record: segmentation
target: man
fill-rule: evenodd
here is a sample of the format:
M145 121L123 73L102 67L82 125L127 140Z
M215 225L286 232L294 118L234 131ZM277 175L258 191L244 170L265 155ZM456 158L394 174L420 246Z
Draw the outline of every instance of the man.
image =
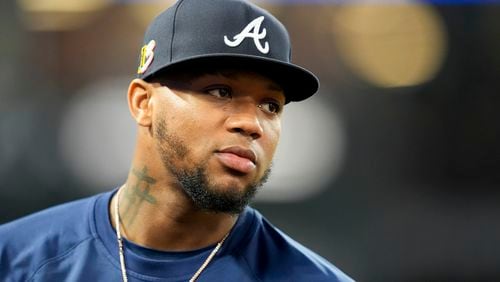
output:
M353 281L324 259L293 240L277 229L247 204L268 176L280 133L281 114L286 103L305 99L315 93L318 87L317 78L308 71L290 63L290 43L286 30L272 15L250 3L238 0L180 0L156 18L146 32L138 69L138 77L130 83L128 91L129 109L138 126L137 143L129 175L125 184L113 191L46 210L0 227L0 281Z

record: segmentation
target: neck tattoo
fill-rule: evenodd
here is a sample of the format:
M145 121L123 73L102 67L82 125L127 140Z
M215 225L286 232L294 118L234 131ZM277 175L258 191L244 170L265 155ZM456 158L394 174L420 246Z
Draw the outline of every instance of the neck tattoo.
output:
M120 265L122 277L123 282L128 282L128 279L126 269L124 254L124 247L120 229L120 223L119 206L120 194L123 188L120 188L116 195L116 199L114 207L114 214L117 240L119 249L119 253ZM228 236L230 232L230 230L217 244L210 254L200 267L191 278L188 282L193 282L197 279L212 260L221 247Z

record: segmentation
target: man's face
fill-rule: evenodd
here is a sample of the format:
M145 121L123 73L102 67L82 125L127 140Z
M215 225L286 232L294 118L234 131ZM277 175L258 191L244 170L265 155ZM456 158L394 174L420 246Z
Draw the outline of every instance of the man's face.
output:
M281 127L281 113L285 100L284 94L280 87L268 78L252 72L229 71L215 74L207 74L184 81L178 79L174 82L164 83L168 88L158 83L154 83L158 108L153 117L153 134L158 152L167 171L181 186L199 208L216 212L240 213L269 174L273 156L279 139Z

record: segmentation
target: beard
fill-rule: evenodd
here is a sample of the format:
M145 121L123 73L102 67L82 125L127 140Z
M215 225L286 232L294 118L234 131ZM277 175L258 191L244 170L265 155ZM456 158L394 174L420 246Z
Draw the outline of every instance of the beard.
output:
M212 212L219 213L240 214L254 197L258 190L267 180L271 172L271 168L267 169L261 178L247 185L241 193L238 189L225 188L220 187L212 181L207 172L208 160L194 165L192 168L183 168L174 163L184 160L188 160L190 151L184 142L179 138L171 134L167 131L165 119L160 119L157 123L153 130L153 135L157 141L157 148L160 154L164 167L176 177L177 181L180 183L184 193L190 198L196 207L202 210Z

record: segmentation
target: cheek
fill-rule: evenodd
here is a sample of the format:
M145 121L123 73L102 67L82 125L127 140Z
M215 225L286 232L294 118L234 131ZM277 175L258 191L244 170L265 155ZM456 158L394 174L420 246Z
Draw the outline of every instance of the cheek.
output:
M196 108L190 100L190 96L185 97L182 99L175 95L171 97L165 105L165 109L163 111L168 126L172 134L180 137L186 141L190 141L195 135L200 133L200 127L202 124L202 116L199 114L200 110Z
M272 122L268 124L267 124L264 130L265 130L265 134L261 144L265 154L268 158L268 162L271 162L273 158L275 152L278 145L281 133L281 123L279 122Z
M182 144L188 149L191 150L192 145L190 140L196 139L192 135L199 131L196 127L197 122L191 116L186 114L190 112L185 110L181 107L174 107L170 106L163 108L157 112L155 117L157 128L156 130L159 130L160 137L164 136L163 141L167 136L170 140L174 140Z
M213 115L201 115L201 110L188 108L177 111L177 115L170 117L170 121L172 122L172 134L183 140L184 144L189 148L191 161L196 161L206 157L205 155L212 150L213 142L216 133L216 129L210 121L210 118L213 118Z

